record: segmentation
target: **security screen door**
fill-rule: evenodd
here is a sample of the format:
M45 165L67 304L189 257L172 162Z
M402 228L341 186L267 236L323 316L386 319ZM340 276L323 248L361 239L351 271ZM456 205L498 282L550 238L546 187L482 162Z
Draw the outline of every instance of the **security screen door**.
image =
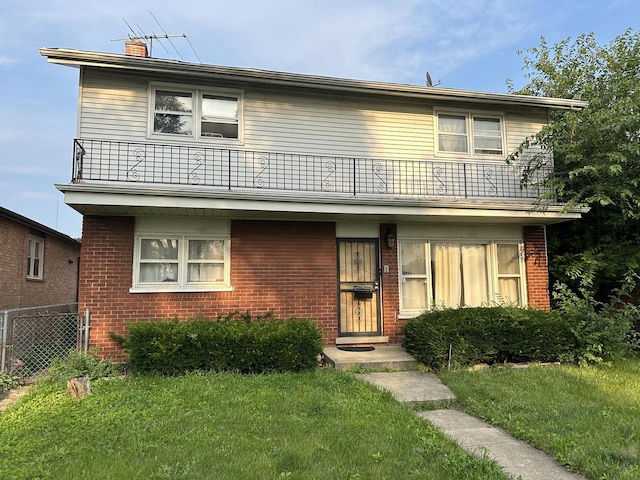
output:
M369 239L364 240L354 239L338 239L339 287L339 336L364 336L381 335L379 282L378 247L378 241Z

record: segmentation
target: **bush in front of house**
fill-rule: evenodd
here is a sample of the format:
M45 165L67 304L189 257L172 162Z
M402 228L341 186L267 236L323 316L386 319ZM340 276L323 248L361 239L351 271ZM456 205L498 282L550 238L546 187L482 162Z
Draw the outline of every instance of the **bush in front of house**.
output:
M318 357L322 351L322 333L313 320L292 318L277 321L271 314L254 318L249 315L231 314L213 321L196 317L185 321L169 320L131 323L128 327L129 337L119 339L129 354L129 368L132 373L145 374L178 375L194 370L217 371L234 371L244 373L254 373L298 371L314 368L318 365Z
M451 367L456 368L482 363L490 364L533 361L550 362L565 360L573 355L575 340L571 325L560 313L512 307L446 309L427 312L410 320L404 326L404 348L426 366L435 370Z

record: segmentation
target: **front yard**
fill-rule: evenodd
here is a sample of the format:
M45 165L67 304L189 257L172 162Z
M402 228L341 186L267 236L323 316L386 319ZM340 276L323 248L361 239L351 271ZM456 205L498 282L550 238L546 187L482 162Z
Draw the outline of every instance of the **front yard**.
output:
M0 414L0 479L70 478L111 479L270 479L287 478L310 479L501 479L506 478L492 462L476 459L445 438L427 422L420 419L406 406L395 401L389 393L383 392L349 374L327 368L305 373L259 375L219 374L191 374L176 378L134 376L93 382L94 394L82 400L72 399L62 387L37 386L23 401Z
M39 384L23 400L0 414L0 479L86 478L97 479L215 479L332 478L357 479L412 478L447 479L506 479L493 463L470 456L417 416L406 405L352 375L328 368L302 373L255 375L193 373L175 378L132 376L93 382L94 394L82 400L72 399L60 385ZM478 371L442 372L442 379L456 392L460 408L490 422L556 457L560 462L592 479L625 480L640 479L640 359L617 362L613 365L581 368L569 366L531 367L527 369L495 368Z

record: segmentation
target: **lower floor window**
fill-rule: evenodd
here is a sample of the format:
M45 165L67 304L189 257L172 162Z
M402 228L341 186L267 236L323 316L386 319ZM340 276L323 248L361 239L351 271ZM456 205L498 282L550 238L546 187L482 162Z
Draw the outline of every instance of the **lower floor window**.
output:
M464 244L455 242L435 241L400 241L401 282L401 310L405 313L414 313L433 308L454 308L466 306L486 306L494 304L508 304L523 305L522 280L523 265L520 245L494 242Z
M134 273L134 287L148 287L160 290L205 290L229 286L229 250L228 239L211 237L193 237L181 235L161 236L148 236L138 235L136 241L136 263Z

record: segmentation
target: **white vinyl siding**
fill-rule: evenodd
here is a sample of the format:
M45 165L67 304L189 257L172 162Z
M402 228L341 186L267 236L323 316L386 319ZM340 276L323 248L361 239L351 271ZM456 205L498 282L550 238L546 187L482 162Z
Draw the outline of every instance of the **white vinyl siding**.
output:
M373 104L364 99L346 99L329 96L317 97L294 97L284 94L264 94L255 97L248 91L245 98L245 148L262 149L270 145L269 150L284 152L375 158L425 159L433 150L433 138L425 133L432 130L432 109L399 101L395 104L380 102Z
M391 100L372 99L367 97L347 97L326 94L313 96L296 93L249 88L245 90L243 100L243 142L238 148L249 150L289 153L383 159L434 160L437 149L434 106L426 102L398 98ZM137 77L86 68L82 70L79 124L78 134L80 138L149 143L164 141L149 137L150 96L149 92L150 84L157 81L170 85L165 78ZM503 157L513 152L524 138L537 132L548 120L544 109L528 109L520 112L507 112L503 118ZM193 85L193 88L216 89L217 85ZM480 161L492 160L496 155L481 155ZM499 112L487 112L489 117L500 116ZM210 144L209 139L195 143Z
M142 78L137 78L130 75L111 74L91 69L82 69L82 84L80 100L79 137L83 138L107 140L144 142L147 137L148 99L148 81Z
M355 157L421 159L428 158L433 150L433 138L425 133L432 131L432 107L401 100L397 102L381 101L372 102L363 98L348 99L333 96L309 97L297 94L246 90L243 99L243 143L240 148L250 150ZM110 74L86 68L82 74L79 138L140 142L162 142L162 139L153 139L148 136L149 113L149 79ZM214 90L215 86L193 86ZM186 139L177 139L184 144ZM210 143L203 139L202 144Z

